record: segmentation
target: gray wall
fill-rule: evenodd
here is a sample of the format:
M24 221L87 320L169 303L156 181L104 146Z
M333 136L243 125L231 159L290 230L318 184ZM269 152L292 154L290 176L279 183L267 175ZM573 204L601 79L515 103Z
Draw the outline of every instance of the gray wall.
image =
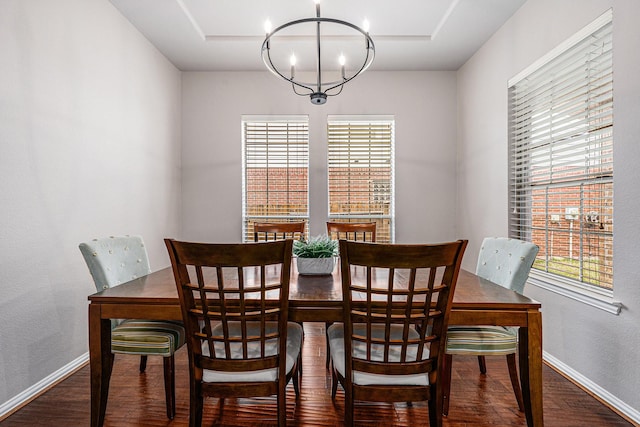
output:
M638 265L640 233L637 222L640 205L640 169L637 164L640 157L640 86L638 78L640 74L640 2L631 0L609 1L529 0L458 72L458 129L459 171L457 221L459 234L470 239L469 253L476 253L483 237L489 235L506 235L508 231L507 214L507 80L612 7L614 15L614 186L615 193L614 234L614 297L625 305L621 314L616 316L556 294L545 291L530 284L525 289L525 293L542 303L544 347L546 353L600 389L604 397L623 408L635 408L635 414L639 414L640 354L640 272ZM472 269L472 257L466 257L464 265Z
M77 246L79 242L97 237L119 234L141 234L146 241L153 269L169 264L162 238L179 232L180 150L180 73L143 38L106 0L61 0L56 1L2 0L0 6L0 405L87 352L87 295L96 291Z
M395 116L396 166L396 242L444 241L459 238L453 219L455 214L456 110L456 89L455 72L368 72L349 83L340 96L330 98L324 106L311 105L308 97L295 96L289 85L267 72L228 73L222 72L185 72L183 76L183 134L182 141L183 175L184 237L190 239L222 241L239 241L242 230L241 189L242 184L241 131L241 115L246 114L305 114L309 116L310 130L310 225L312 235L326 233L327 207L327 159L326 130L327 114L391 114Z

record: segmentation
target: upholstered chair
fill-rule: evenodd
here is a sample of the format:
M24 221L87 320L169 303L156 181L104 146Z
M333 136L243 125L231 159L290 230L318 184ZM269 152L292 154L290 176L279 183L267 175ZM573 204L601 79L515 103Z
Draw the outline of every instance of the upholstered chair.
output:
M175 415L175 372L174 353L185 343L185 331L181 322L137 319L112 319L111 351L115 354L141 355L140 372L144 372L146 368L147 356L163 356L164 380L167 416L172 420ZM99 292L151 273L147 252L142 238L138 236L112 236L81 243L79 247L95 283L96 289Z
M518 379L516 363L516 355L518 344L518 328L514 327L494 325L480 326L463 326L455 325L448 328L443 375L444 397L443 414L447 416L449 407L452 355L477 355L481 373L486 374L486 366L484 356L497 355L506 355L512 385L520 411L524 410L521 388ZM521 294L523 290L539 248L535 244L515 239L499 238L485 238L480 249L476 270L476 274L481 277Z

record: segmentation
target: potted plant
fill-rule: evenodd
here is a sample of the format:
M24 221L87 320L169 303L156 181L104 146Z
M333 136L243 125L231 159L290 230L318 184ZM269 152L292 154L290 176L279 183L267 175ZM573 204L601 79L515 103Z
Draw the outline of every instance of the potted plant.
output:
M293 253L296 257L298 273L304 275L325 275L332 274L335 264L335 258L338 254L338 241L330 239L328 235L321 235L312 237L307 240L296 240L293 244Z

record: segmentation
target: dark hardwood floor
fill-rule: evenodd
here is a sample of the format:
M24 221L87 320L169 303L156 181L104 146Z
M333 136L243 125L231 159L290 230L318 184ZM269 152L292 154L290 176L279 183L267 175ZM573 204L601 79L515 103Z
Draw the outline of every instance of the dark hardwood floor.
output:
M150 357L146 373L141 375L137 371L139 359L122 355L116 358L112 378L105 427L156 426L188 426L188 376L186 348L179 350L176 360L176 387L177 413L174 420L166 419L163 386L162 363L159 358ZM503 357L487 357L487 375L479 375L476 359L471 357L454 357L450 412L444 420L444 427L483 426L527 426L524 414L518 411L509 380L506 364ZM325 369L325 351L324 324L305 324L305 339L303 351L303 372L301 398L296 402L292 386L288 387L287 404L287 420L289 426L340 426L343 415L343 395L340 390L334 403L330 396L331 380ZM2 427L27 426L88 426L90 419L89 370L88 365L1 422ZM544 380L544 418L546 427L631 426L627 421L545 365L543 372ZM222 407L216 399L207 399L203 426L276 426L276 411L275 398L256 399L226 399ZM425 403L418 402L409 407L404 403L392 404L357 403L357 426L405 426L428 425L428 410Z

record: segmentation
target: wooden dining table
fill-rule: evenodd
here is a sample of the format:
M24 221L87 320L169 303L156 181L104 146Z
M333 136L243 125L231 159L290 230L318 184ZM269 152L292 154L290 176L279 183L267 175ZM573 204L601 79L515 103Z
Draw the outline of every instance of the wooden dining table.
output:
M543 426L542 381L542 333L541 304L527 297L493 283L465 270L460 270L449 321L449 325L488 325L519 326L519 368L527 426ZM148 275L89 296L89 339L91 398L91 427L101 427L104 421L113 357L111 350L111 319L118 318L157 319L169 320L182 318L174 277L171 268L165 268ZM341 278L339 268L335 269L332 275L318 276L298 275L293 262L289 296L290 319L299 322L328 322L341 321L343 317Z

